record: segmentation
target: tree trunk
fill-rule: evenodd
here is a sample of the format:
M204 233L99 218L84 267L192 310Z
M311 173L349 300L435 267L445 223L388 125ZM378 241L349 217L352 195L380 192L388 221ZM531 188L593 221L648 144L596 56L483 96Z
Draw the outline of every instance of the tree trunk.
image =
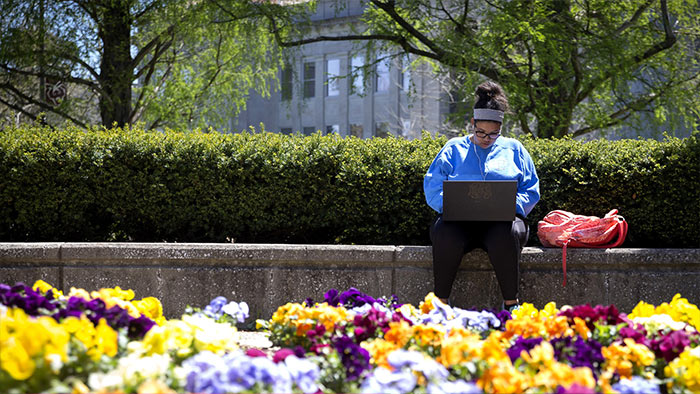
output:
M99 35L103 43L103 53L100 72L100 83L103 91L100 98L100 113L104 127L110 127L114 124L121 127L128 123L132 106L132 97L131 84L133 80L133 70L130 49L130 43L131 33L130 29L131 19L128 1L107 1L104 5L103 17L99 26Z

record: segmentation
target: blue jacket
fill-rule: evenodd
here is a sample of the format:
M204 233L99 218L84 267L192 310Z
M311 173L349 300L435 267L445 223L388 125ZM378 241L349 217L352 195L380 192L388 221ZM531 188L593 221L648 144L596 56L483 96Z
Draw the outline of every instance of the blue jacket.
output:
M424 178L424 191L427 204L436 211L442 214L443 204L443 191L442 184L443 180L518 180L518 187L516 201L516 213L526 217L540 199L539 182L533 162L528 152L518 140L500 136L490 148L484 149L475 144L467 136L450 139L437 155L430 166Z

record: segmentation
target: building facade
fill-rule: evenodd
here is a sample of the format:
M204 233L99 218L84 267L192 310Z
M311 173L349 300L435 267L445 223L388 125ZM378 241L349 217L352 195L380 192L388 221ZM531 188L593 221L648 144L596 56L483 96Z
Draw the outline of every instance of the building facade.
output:
M230 130L239 131L264 124L265 129L273 132L310 134L317 131L361 138L392 135L408 138L419 138L423 129L432 132L441 131L449 108L440 84L427 64L410 65L410 57L403 55L367 51L361 43L349 41L328 41L308 44L289 50L287 65L279 71L280 89L267 98L251 92L246 108L230 125ZM342 9L336 9L337 0L321 0L313 17L314 29L311 35L340 36L360 27L363 7L359 0L347 0Z

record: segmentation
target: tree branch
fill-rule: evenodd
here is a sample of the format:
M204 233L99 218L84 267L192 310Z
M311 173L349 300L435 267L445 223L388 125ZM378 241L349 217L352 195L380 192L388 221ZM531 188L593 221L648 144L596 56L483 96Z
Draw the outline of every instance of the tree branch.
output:
M11 73L28 76L41 77L49 78L57 80L61 80L78 84L85 85L94 90L102 92L100 86L96 83L92 81L81 78L66 76L61 76L38 72L26 71L12 68L4 64L0 64L0 68L2 68Z
M645 10L649 8L649 6L656 0L648 0L643 4L641 5L629 20L625 22L616 29L611 35L611 37L615 37L622 33L625 30L634 24L639 18Z
M5 84L0 84L0 88L5 89L13 93L20 98L27 102L38 106L50 112L54 113L71 121L82 128L86 128L85 124L76 119L62 111L56 109L42 102L36 100L31 97L26 95L16 88L10 84L4 83Z
M650 104L657 99L664 96L663 92L675 86L678 86L694 79L700 76L700 71L699 71L689 77L679 81L672 81L656 88L656 91L661 92L661 93L652 92L642 96L633 101L628 103L622 108L608 115L609 121L601 125L584 127L573 132L572 136L576 137L599 129L612 126L620 123L632 115L634 111Z
M662 11L662 18L664 29L664 40L656 43L648 49L642 54L638 54L632 57L629 65L619 64L611 69L609 69L599 77L594 79L577 95L576 102L578 103L584 100L596 88L614 75L613 70L622 69L634 66L651 57L673 46L677 39L671 27L667 4L667 0L660 0Z
M172 25L160 33L150 41L142 48L139 51L134 58L131 63L133 69L136 69L137 66L151 49L155 47L160 44L162 39L163 39L167 36L171 36L174 33L176 26Z
M20 106L18 106L7 101L5 101L1 96L0 98L0 103L3 104L8 107L24 114L29 117L35 121L39 121L39 117L36 115L29 112ZM51 125L49 125L50 128L53 129L55 128Z
M440 59L446 59L445 52L442 48L440 48L431 40L398 14L395 8L395 4L393 0L388 0L386 3L378 0L369 0L375 5L381 9L407 32L413 37L414 37L427 47Z

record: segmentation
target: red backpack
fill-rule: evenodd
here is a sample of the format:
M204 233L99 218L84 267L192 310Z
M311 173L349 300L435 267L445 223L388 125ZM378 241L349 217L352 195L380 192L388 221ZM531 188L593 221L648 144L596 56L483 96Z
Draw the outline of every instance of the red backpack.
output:
M550 211L538 224L538 230L537 234L540 241L545 247L563 247L563 272L564 276L563 285L566 285L566 247L595 248L610 248L619 246L624 242L627 232L627 223L622 216L618 215L618 209L613 209L602 218L591 216L578 215L562 210Z

